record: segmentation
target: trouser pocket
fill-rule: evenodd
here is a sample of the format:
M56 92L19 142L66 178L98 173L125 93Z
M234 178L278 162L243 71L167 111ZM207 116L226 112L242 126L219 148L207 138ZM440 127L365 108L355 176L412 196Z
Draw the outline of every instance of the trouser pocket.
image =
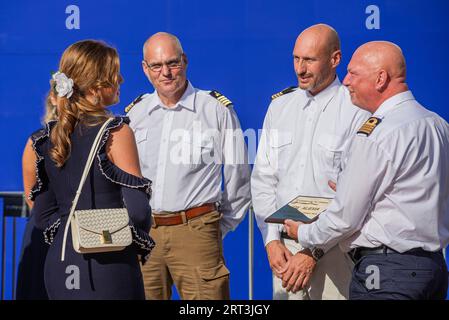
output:
M218 265L213 267L207 268L197 267L197 271L199 275L199 279L200 295L201 299L216 300L226 300L230 299L229 286L229 277L230 273L226 266L222 262Z

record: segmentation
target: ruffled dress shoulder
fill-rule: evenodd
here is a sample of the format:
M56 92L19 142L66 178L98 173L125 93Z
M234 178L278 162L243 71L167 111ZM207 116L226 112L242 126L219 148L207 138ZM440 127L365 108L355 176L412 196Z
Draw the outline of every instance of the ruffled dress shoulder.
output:
M30 136L32 143L32 147L36 155L36 162L35 166L36 170L36 183L30 191L28 198L33 201L40 192L46 190L48 183L48 177L45 170L44 165L44 144L49 140L51 128L56 124L56 121L51 121L46 124L44 128L36 131Z
M94 162L93 166L97 165L101 173L109 182L120 186L145 192L148 197L148 202L151 195L151 180L144 177L139 177L128 173L119 168L108 158L106 148L107 142L113 130L117 129L124 124L129 124L129 117L116 116L107 126L102 136L99 148L96 155L97 161ZM29 195L29 199L34 201L39 194L48 189L48 176L45 167L45 159L49 146L51 130L56 125L57 121L51 121L42 129L36 132L31 136L32 146L36 154L36 182ZM130 226L133 236L133 243L144 264L155 245L153 240L147 232L135 226L130 218ZM44 238L46 243L51 244L61 224L61 218L52 221L44 231Z
M99 168L101 172L107 179L116 184L130 188L139 189L146 192L151 197L151 186L152 182L148 179L144 177L141 178L128 173L122 170L110 161L107 155L106 150L106 143L110 135L111 131L118 128L124 124L129 124L130 121L128 117L116 116L108 125L103 135L97 154Z

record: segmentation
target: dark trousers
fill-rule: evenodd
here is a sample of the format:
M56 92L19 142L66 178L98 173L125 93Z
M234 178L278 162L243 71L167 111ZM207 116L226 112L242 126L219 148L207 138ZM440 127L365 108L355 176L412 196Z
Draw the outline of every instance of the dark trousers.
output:
M428 252L421 250L408 253L392 253L370 254L363 256L357 261L353 270L352 279L350 286L349 298L352 300L424 300L437 299L441 300L446 298L448 286L448 270L442 252Z

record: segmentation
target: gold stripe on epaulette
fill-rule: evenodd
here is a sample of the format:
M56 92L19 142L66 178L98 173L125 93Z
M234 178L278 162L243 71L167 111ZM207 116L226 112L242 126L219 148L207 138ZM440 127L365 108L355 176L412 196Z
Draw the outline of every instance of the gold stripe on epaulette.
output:
M229 99L217 91L216 90L212 90L209 94L213 97L217 99L219 102L227 107L233 104Z
M359 134L364 134L368 137L376 127L377 125L381 123L382 120L378 118L374 117L372 117L368 119L357 132Z
M128 113L134 106L136 104L142 100L144 94L139 95L136 99L135 99L124 109L125 113Z
M221 97L217 99L219 100L219 101L224 104L229 104L232 102L226 98L222 97Z
M294 90L298 87L294 86L290 86L292 87L289 87L277 93L272 95L271 98L273 100L281 96L291 92L296 91Z

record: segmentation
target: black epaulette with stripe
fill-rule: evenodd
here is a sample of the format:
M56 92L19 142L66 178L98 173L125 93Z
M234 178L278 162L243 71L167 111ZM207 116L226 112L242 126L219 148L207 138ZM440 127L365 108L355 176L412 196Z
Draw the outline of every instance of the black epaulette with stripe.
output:
M140 95L135 99L124 109L125 113L128 113L134 106L136 104L142 100L144 95L145 94L142 94Z
M381 123L382 119L374 117L370 117L362 126L357 132L357 134L363 134L367 137L369 136L376 127L378 125Z
M213 97L215 98L221 103L225 106L227 107L233 104L230 100L223 95L217 91L216 90L212 90L209 94Z
M271 100L273 100L279 97L292 92L298 87L296 86L292 86L290 87L289 87L277 93L272 95L271 98Z

